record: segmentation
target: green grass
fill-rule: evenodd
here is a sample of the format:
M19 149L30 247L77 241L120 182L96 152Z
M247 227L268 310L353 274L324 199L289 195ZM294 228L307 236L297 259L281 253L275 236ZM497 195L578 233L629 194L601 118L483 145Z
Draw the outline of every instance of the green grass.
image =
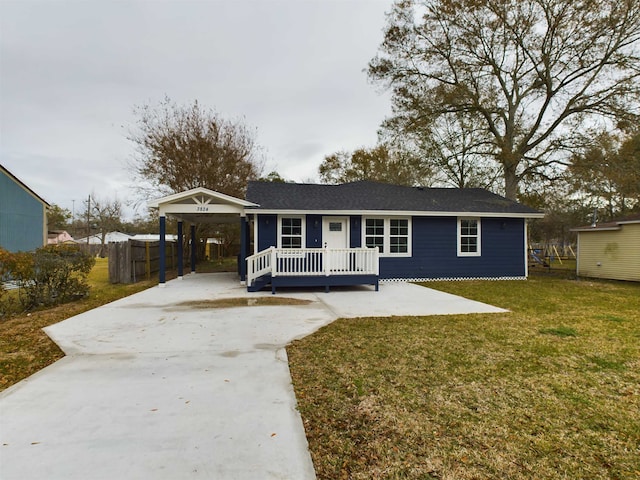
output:
M527 281L491 282L478 281L430 283L425 285L509 309L511 313L423 317L368 318L337 321L288 347L291 372L318 479L561 479L569 478L614 479L640 478L640 284L571 280L538 274Z
M573 337L577 336L577 331L573 328L564 326L560 326L555 328L544 328L539 330L540 333L546 334L550 334L555 335L561 337Z

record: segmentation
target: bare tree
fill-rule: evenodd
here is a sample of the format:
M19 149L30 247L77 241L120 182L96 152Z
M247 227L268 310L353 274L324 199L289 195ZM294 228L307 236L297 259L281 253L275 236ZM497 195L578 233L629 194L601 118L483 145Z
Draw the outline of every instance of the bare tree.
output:
M460 188L480 187L499 192L498 180L501 172L495 163L490 160L492 147L475 119L458 113L440 115L437 120L417 128L412 121L402 117L395 117L384 122L380 135L403 150L412 151L414 158L419 158L423 169L432 172L432 182L437 185L442 185Z
M640 56L637 48L640 38L640 1L631 0L398 0L391 11L380 52L369 64L369 75L372 80L392 89L393 115L405 118L404 128L419 131L444 115L461 114L476 118L486 140L492 144L491 155L502 170L505 196L515 200L521 179L535 175L543 175L552 167L565 164L575 148L590 140L584 135L585 127L600 122L610 125L637 125L640 121Z
M213 111L202 107L196 100L189 106L177 105L167 97L158 106L144 105L134 110L138 118L137 125L129 134L128 139L137 145L137 154L131 166L145 197L151 193L169 194L198 187L206 187L232 196L243 197L248 181L259 177L262 166L260 150L255 141L255 133L240 121L225 120Z
M106 237L109 232L121 230L122 226L122 205L120 201L116 199L114 200L97 198L95 194L91 194L84 202L87 210L88 230L90 234L92 228L96 229L100 235L101 241L100 251L98 253L100 257L105 257L105 247Z

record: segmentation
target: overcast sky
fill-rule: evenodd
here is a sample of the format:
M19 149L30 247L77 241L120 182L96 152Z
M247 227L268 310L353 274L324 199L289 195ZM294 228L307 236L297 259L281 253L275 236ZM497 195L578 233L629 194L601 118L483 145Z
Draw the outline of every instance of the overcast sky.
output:
M114 1L102 0L64 1L0 0L0 162L44 199L68 209L79 212L87 195L94 191L98 197L131 201L134 197L126 162L132 157L133 145L125 137L135 122L134 105L157 104L166 95L179 104L189 104L196 100L228 119L243 117L246 124L257 129L257 141L266 150L265 174L275 169L288 180L305 181L317 178L317 168L326 154L375 145L377 128L390 111L389 96L369 83L364 69L378 50L391 0L288 0Z

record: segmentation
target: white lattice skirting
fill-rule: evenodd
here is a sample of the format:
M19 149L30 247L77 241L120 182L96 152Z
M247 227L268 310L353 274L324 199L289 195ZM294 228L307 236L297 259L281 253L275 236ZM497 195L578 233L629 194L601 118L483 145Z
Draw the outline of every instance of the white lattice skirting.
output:
M502 277L451 277L429 278L400 278L380 279L380 284L399 282L425 282L448 281L464 281L477 280L498 281L502 281L509 280L507 281L520 280L527 280L527 277L523 276L504 276Z

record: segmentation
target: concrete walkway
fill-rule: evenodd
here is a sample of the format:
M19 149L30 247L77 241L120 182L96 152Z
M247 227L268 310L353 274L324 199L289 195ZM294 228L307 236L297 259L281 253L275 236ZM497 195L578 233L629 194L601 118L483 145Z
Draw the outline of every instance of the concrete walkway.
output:
M449 313L495 312L504 310L417 286L406 284L383 284L377 293L365 287L323 293L307 291L282 291L277 296L311 300L308 305L206 309L184 306L185 302L219 298L254 297L271 293L247 293L231 274L199 274L168 282L165 288L153 288L69 319L45 330L68 356L0 394L0 476L3 480L60 479L172 479L200 478L217 479L314 479L315 475L291 383L285 346L295 339L303 337L340 317L444 314Z

